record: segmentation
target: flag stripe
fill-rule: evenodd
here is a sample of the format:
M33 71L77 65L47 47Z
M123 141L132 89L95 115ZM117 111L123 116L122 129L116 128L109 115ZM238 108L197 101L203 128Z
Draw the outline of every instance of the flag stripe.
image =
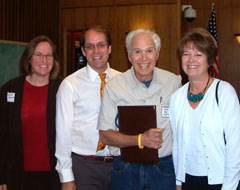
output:
M211 14L208 25L208 30L210 34L211 34L216 41L217 44L218 42L218 37L217 32L216 21L215 10L215 6L213 2ZM218 65L218 58L216 58L215 62L211 65L211 69L213 73L213 76L217 78L219 74ZM217 53L218 55L218 52Z

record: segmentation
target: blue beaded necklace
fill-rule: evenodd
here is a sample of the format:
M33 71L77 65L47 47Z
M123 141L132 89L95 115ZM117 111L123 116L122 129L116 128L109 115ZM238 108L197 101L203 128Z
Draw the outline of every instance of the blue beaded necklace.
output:
M187 95L188 100L194 103L199 102L202 100L205 94L205 92L209 83L210 79L210 77L209 75L207 83L203 91L204 92L201 92L197 94L192 94L190 91L190 82L189 84L188 93L188 97Z

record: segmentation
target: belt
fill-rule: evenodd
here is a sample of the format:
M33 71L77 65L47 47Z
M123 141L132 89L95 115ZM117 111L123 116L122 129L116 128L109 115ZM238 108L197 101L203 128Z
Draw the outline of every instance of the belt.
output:
M85 158L93 160L101 161L106 162L112 162L114 159L114 157L110 156L105 156L107 157L101 156L94 156L90 155L92 156L83 155L75 154L82 157ZM74 154L76 153L72 153Z
M160 164L162 160L163 161L164 161L172 159L172 154L164 157L159 157ZM121 158L121 156L115 156L116 160L120 160Z

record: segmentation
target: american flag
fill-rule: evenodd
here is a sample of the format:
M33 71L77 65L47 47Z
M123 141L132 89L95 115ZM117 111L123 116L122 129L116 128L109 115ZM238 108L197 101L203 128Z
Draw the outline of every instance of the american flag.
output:
M208 25L208 29L209 33L213 36L217 43L218 41L217 31L216 22L215 9L215 5L213 2L212 7L212 9L211 14ZM214 77L218 78L219 73L218 68L218 56L215 61L211 66L211 71L212 69L213 75Z

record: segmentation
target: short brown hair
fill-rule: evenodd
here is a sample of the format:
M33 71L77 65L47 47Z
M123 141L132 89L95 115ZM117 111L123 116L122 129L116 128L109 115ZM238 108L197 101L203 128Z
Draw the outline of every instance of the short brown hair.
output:
M182 57L182 56L184 52L184 47L188 46L190 44L188 43L193 43L196 48L200 51L206 54L208 63L208 65L211 65L215 60L217 56L217 45L215 40L212 36L206 29L200 28L196 28L191 31L185 34L181 39L178 44L178 48L180 57Z
M50 45L52 49L54 61L54 64L52 70L50 74L50 78L52 79L56 78L59 72L60 67L59 60L55 47L55 46L51 40L51 39L46 36L42 35L41 35L34 38L29 42L24 51L19 62L19 67L20 73L22 73L24 75L31 75L32 73L30 61L29 61L34 53L35 50L38 44L42 42L48 42Z
M84 47L85 41L85 35L87 31L92 30L97 31L95 32L103 33L105 36L108 46L112 45L111 44L111 39L109 31L108 32L107 28L104 27L99 25L90 25L92 26L88 27L85 29L83 31L80 38L80 44L83 48Z

